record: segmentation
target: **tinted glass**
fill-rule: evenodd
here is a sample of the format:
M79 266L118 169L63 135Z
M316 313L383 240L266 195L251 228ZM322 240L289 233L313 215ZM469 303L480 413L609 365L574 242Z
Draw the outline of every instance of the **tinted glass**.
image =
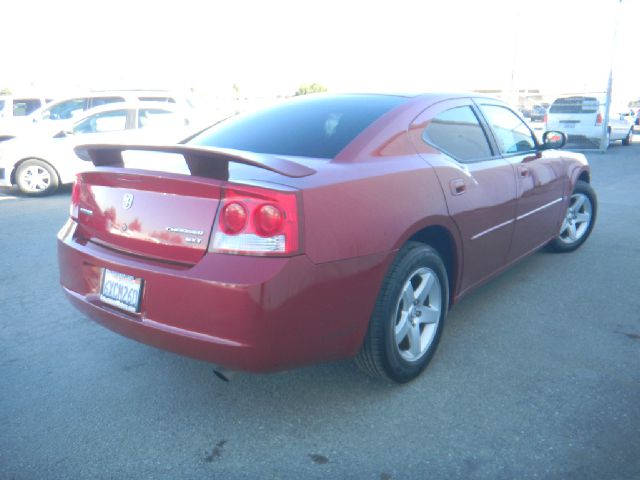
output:
M170 97L163 97L147 96L138 97L140 101L149 101L164 102L175 103L174 99Z
M122 102L125 100L123 97L115 96L111 97L99 97L93 98L91 99L91 103L92 107L113 103Z
M507 108L493 105L483 105L482 110L495 135L500 151L505 154L509 154L534 150L537 147L532 132L526 125L517 115Z
M406 97L379 95L343 95L337 96L321 95L294 99L260 111L234 117L217 124L194 138L188 143L234 149L263 153L324 158L333 158L361 132L385 113L406 101Z
M425 140L461 161L469 161L491 157L492 155L485 133L471 107L464 106L450 109L440 113L430 121L423 134Z
M595 97L570 97L568 98L563 98L555 100L549 109L549 113L594 113L598 111L599 103Z
M41 101L38 99L20 99L20 100L14 100L13 113L14 116L23 116L28 115L37 109L41 106Z
M139 109L138 120L138 128L151 128L174 127L186 124L183 118L171 111L160 109L145 109Z
M43 113L43 117L52 120L62 120L71 118L84 110L85 99L81 98L82 99L74 99L62 102L53 106Z
M127 110L118 110L114 111L104 112L92 115L78 123L74 126L73 131L76 134L98 133L105 132L121 131L126 129Z

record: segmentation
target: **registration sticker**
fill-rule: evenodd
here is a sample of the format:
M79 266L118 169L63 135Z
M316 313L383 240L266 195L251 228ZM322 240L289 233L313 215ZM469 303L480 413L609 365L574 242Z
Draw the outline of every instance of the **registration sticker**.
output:
M113 271L105 268L103 271L100 293L100 301L133 313L139 312L140 301L142 290L143 279Z

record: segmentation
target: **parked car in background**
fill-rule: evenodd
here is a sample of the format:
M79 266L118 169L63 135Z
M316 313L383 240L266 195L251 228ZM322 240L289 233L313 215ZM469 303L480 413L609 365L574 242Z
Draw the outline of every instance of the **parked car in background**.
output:
M582 141L599 142L602 135L605 113L604 106L597 97L581 96L557 98L550 106L545 121L547 130L560 131L566 133L570 141ZM605 146L609 146L610 142L621 141L623 145L630 145L633 138L633 123L618 112L611 110L609 118L609 124L606 130Z
M189 131L188 120L184 113L173 104L153 102L138 102L107 105L90 110L76 119L63 122L52 122L33 129L32 133L0 143L0 186L10 186L17 185L22 192L33 195L44 195L54 192L59 185L71 183L75 180L75 174L91 165L74 155L74 147L79 143L89 142L166 141L177 141L185 136Z
M548 109L544 106L539 104L536 104L531 108L530 113L530 121L533 122L543 122Z
M39 96L18 96L4 95L0 97L0 126L1 126L15 120L28 116L52 100Z
M115 90L113 91L98 91L55 101L32 111L27 115L10 123L0 126L0 142L13 138L29 131L34 125L46 122L68 120L77 117L86 111L99 106L116 103L141 101L162 102L173 103L185 109L189 107L187 100L165 91L145 90Z
M75 151L97 168L80 174L73 188L69 220L57 234L61 285L72 304L92 319L121 334L158 347L205 360L230 369L264 372L355 356L360 367L370 375L405 383L420 374L435 353L450 305L509 266L545 245L562 252L575 250L587 239L595 222L597 203L586 158L581 154L558 150L567 139L561 132L545 132L542 143L520 116L500 100L467 94L383 95L317 95L292 98L269 108L227 119L175 146L85 145ZM138 150L149 153L149 171L129 168L123 154ZM181 156L185 174L164 171L163 155Z

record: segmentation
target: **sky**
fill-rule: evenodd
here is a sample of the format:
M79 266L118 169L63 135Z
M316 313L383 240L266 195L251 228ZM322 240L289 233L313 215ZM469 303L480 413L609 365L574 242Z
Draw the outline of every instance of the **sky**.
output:
M46 90L55 94L79 88L158 88L189 89L221 96L232 95L234 83L243 96L289 95L302 83L318 82L333 91L415 91L493 88L539 88L557 91L605 91L610 66L614 60L614 91L631 99L640 97L635 56L640 0L536 0L348 1L316 0L154 1L138 0L99 2L91 0L2 0L0 88L9 87L16 93L27 89ZM620 19L615 44L613 35L616 18Z

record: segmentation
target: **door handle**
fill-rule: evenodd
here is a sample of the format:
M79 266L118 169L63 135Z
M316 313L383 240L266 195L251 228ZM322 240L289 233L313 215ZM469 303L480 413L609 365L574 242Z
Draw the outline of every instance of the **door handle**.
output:
M466 192L466 185L463 179L455 179L450 181L450 188L453 195L460 195Z

